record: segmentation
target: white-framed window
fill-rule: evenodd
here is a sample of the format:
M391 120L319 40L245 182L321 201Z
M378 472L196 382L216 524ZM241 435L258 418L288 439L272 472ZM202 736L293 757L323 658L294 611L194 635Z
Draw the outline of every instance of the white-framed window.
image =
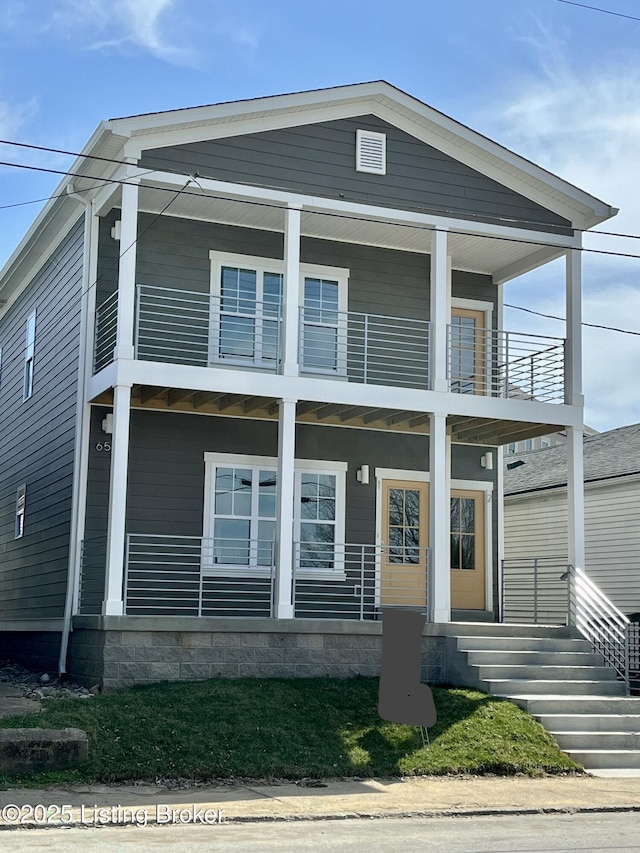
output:
M533 439L526 439L524 443L524 450L525 452L529 452L533 450Z
M279 361L282 314L284 260L210 251L211 269L211 292L214 299L210 339L210 361L239 365L248 365L274 369ZM348 269L317 265L301 264L299 304L303 307L301 329L302 368L307 372L346 373L346 324Z
M25 525L26 492L26 483L17 489L16 496L15 529L15 540L24 537Z
M551 439L543 437L540 442L541 448L546 448L551 447L552 444Z
M509 455L517 453L516 452L516 443L514 442L510 442L507 447L507 452Z
M268 575L274 562L277 502L277 459L269 457L241 456L230 454L205 453L205 505L202 566L208 573L226 575L247 574ZM306 460L297 460L295 466L294 500L295 506L292 533L298 546L299 572L304 575L334 575L343 573L344 555L339 547L344 541L345 496L347 463Z
M35 309L28 318L26 327L25 346L24 385L23 386L23 400L29 399L33 393L34 364L36 326L36 314Z

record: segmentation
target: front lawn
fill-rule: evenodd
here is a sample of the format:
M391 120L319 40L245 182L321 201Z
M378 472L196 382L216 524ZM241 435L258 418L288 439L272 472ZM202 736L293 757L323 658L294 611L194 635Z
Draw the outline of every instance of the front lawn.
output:
M579 769L535 720L511 703L465 688L433 688L439 722L429 730L430 746L424 748L418 728L386 722L377 713L378 679L360 677L352 679L222 679L185 683L175 682L135 687L89 699L48 699L43 713L1 721L1 727L81 728L89 734L89 762L76 770L9 780L13 784L40 785L67 782L115 782L183 778L202 781L220 779L283 779L448 774L528 774L575 772Z

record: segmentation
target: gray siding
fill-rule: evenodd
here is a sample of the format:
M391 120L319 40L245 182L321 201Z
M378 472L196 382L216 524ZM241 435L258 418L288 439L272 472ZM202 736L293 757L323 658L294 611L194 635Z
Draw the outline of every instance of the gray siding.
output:
M137 250L137 283L147 285L185 290L205 294L210 292L211 264L209 254L210 250L277 259L283 258L283 233L249 229L166 216L156 219L148 214L141 214L139 220L139 240ZM429 255L309 238L301 238L301 262L346 268L350 269L348 303L348 310L424 320L429 319ZM110 236L110 228L120 212L113 211L102 222L100 233L98 304L114 291L117 285L117 244ZM496 305L496 289L489 275L453 270L452 291L454 297L482 299Z
M277 423L250 419L237 419L176 413L132 410L131 425L127 513L127 532L153 535L202 536L204 487L204 451L277 457ZM296 458L348 462L346 506L346 542L360 544L375 543L375 481L365 487L356 481L355 471L363 463L401 469L428 471L429 436L299 424L296 433ZM92 421L94 428L91 445L87 513L87 536L106 532L108 472L108 454L95 451L95 442L100 440L99 424L108 409L94 406ZM456 479L487 481L495 482L495 472L488 472L479 465L484 448L454 444L452 454L452 476ZM493 501L493 536L496 537L496 501ZM103 572L95 582L97 591L103 582Z
M63 616L69 545L79 333L83 254L83 223L80 219L0 323L0 344L3 350L3 372L0 390L0 616L7 619L52 618ZM29 400L23 402L23 388L26 321L33 309L37 310L33 394ZM25 536L17 541L14 537L16 488L26 483Z
M550 230L570 224L563 218L375 116L365 116L152 150L143 153L139 166L190 174L197 171L201 176L221 180L281 189L360 203L492 221L507 217L511 224ZM387 139L387 173L383 175L355 172L355 141L357 128L386 133Z

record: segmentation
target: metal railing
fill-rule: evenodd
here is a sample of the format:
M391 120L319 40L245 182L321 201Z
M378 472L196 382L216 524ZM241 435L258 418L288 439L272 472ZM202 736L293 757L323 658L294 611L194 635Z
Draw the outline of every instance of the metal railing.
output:
M138 285L135 330L135 356L142 360L160 361L197 366L221 365L258 367L275 372L279 368L281 344L281 307L279 302L262 302L240 295L232 297L146 285Z
M578 629L590 642L594 650L601 654L607 664L615 668L625 683L628 694L629 690L631 622L589 578L582 569L569 566L566 572L571 581L570 588L570 624Z
M273 615L274 583L275 574L272 542L255 540L247 541L229 539L158 535L128 534L126 542L125 571L125 611L126 615L245 616L268 617Z
M483 328L450 325L448 329L448 373L451 390L455 393L477 394L504 398L533 399L544 402L564 402L565 370L565 339Z
M97 373L113 361L113 352L116 345L117 333L118 292L114 291L96 310L94 348L93 371Z
M399 547L356 544L328 544L314 543L294 543L293 599L295 616L307 618L328 618L366 620L379 618L381 607L408 607L426 611L427 597L427 574L429 562L429 549L416 547Z
M545 557L503 559L501 585L501 621L541 624L563 624L577 629L590 643L594 651L600 654L607 665L613 667L624 682L628 694L631 674L640 673L640 625L629 620L588 576L584 570L571 566L561 558Z
M567 567L566 558L550 556L546 557L528 557L503 559L501 565L500 617L502 622L515 623L557 625L566 625L570 600L570 580L566 575Z
M81 545L78 608L79 615L95 615L101 612L105 586L106 553L107 535L99 535L85 538Z
M429 389L430 322L420 320L304 306L300 311L300 368L302 372L333 376L356 383Z

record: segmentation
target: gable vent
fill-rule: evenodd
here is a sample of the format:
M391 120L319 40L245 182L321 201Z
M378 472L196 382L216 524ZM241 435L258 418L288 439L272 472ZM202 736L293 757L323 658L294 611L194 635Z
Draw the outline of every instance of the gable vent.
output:
M362 130L357 130L356 137L356 171L381 174L386 174L386 134Z

